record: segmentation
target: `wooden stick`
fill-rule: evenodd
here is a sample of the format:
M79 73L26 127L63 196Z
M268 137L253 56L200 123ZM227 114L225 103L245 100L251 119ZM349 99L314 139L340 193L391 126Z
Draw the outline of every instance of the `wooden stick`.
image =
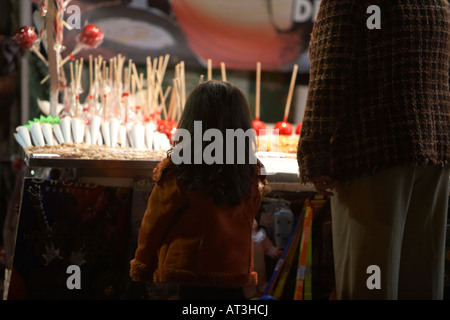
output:
M78 90L81 89L81 80L83 68L84 60L82 57L80 60L78 73L77 84L77 93L78 95Z
M288 117L294 88L297 74L298 66L299 65L295 64L293 70L291 79L290 86L286 103L284 116L283 121L286 122L287 122Z
M54 48L54 19L56 18L54 14L54 2L49 0L48 5L48 10L46 16L46 27L48 55L49 76L50 80L50 95L49 99L50 105L50 116L56 117L57 113L58 95L59 90L58 77L58 62L57 53Z
M120 72L121 72L120 67L120 62L118 59L118 57L114 57L113 59L114 71L114 76L115 88L119 97L120 97L120 85L121 81Z
M75 53L78 53L82 48L79 46L77 46L74 51L63 59L63 61L59 64L57 68L59 68L63 66L70 58L70 57L75 55ZM46 82L50 77L50 74L49 74L41 80L40 84L42 84ZM51 64L50 62L51 58L51 53L49 53L49 67ZM47 33L48 35L48 31L46 31ZM49 16L48 13L47 16ZM56 55L56 52L55 53Z
M144 114L147 115L149 112L150 114L152 95L152 80L151 82L152 76L152 71L151 58L147 56L146 61L147 83L147 98L146 109Z
M174 88L171 93L171 96L169 104L169 115L168 113L169 120L173 121L174 117L173 112L174 114L173 108L174 110L175 102L176 87L175 84L176 80L175 78L171 81L173 81L173 88ZM175 113L176 115L176 112Z
M71 82L70 86L71 85L72 92L73 94L75 89L74 86L75 82L74 77L74 71L73 64L74 63L70 62L70 72L71 78Z
M130 80L130 84L131 84L131 80L132 66L132 59L129 59L128 62L128 70L129 74L128 75Z
M136 81L135 77L132 77L131 82L131 94L133 98L134 106L135 109L137 103L136 100L137 100L135 95L136 89Z
M177 107L178 112L176 113L178 114L179 111L180 113L183 107L181 103L180 90L180 85L179 80L180 79L176 78L172 81L174 81L175 100Z
M160 108L162 109L163 113L165 119L168 120L168 115L165 103L165 100L164 93L161 98ZM160 92L162 93L162 89L163 88L159 87Z
M169 61L170 55L168 54L166 54L164 58L163 66L161 72L161 81L163 80L167 67Z
M186 95L185 76L185 68L184 61L181 61L180 64L181 65L180 70L181 74L180 75L181 93L181 102L182 106L184 106L186 101Z
M164 58L160 56L158 65L158 69L156 73L156 77L155 96L155 104L157 102L158 96L159 96L164 106L164 110L162 111L165 111L164 95L162 88L163 79L164 77L168 62L170 55L166 54Z
M199 81L199 83L197 84L199 84L203 83L204 75L201 75Z
M166 101L167 97L169 94L171 90L171 86L168 86L166 89L165 94L164 92L163 100Z
M120 73L121 81L122 81L124 74L125 57L123 57L121 58L120 69Z
M260 120L260 92L261 72L261 63L259 62L257 62L256 79L256 86L255 105L255 120Z
M222 81L225 82L227 81L226 74L226 70L225 63L223 62L220 63L221 67L221 71Z
M44 62L45 65L48 66L48 61L46 59L37 48L33 46L33 47L30 48L30 52L31 51L36 54L41 61Z
M110 59L109 64L110 67L109 68L110 71L109 76L109 83L110 89L112 92L113 88L113 80L114 66L113 59Z
M74 63L70 62L70 66L71 82L71 87L72 95L74 96L76 95L75 82L74 69L73 64ZM77 114L77 109L75 105L75 117Z
M76 107L75 117L78 117L79 105L79 94L81 87L81 78L83 67L83 63L84 61L82 57L79 62L79 64L77 60L77 72L76 77L75 92L76 102L75 109Z
M64 69L62 66L60 69L60 78L61 84L62 82L65 86L67 84L67 80L65 74Z
M134 63L132 63L133 75L135 78L136 83L138 90L141 90L142 88L142 86L139 79L139 75L137 71L136 66Z
M152 70L154 78L155 79L153 79L155 83L157 77L158 63L158 58L155 57L153 60L153 72Z
M93 58L91 53L89 56L89 78L90 82L89 89L89 94L92 94L93 86Z
M207 81L212 80L212 61L213 60L209 59L207 61Z
M164 94L162 88L163 81L167 67L169 61L170 55L166 54L163 59L162 55L161 57L160 55L158 63L158 68L155 72L156 77L155 92L154 91L155 99L155 105L159 105L157 103L158 97L159 97L164 106L163 112L165 109Z
M106 66L106 61L102 61L103 72L102 83L102 92L103 114L103 118L106 119L107 113L106 111L107 107L107 96L108 92L105 89L107 78L107 72L108 68Z

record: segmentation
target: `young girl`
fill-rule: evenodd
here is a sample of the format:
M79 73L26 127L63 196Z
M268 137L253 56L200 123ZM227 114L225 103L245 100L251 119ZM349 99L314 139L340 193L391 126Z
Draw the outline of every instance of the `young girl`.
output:
M155 168L153 178L156 182L148 201L148 206L141 223L138 239L138 246L131 264L130 276L135 281L149 281L178 284L180 299L243 299L243 287L256 284L257 276L253 269L253 254L252 231L253 220L259 208L261 199L260 183L267 183L261 172L262 166L260 162L254 163L246 156L243 164L220 161L210 164L194 162L195 154L203 151L214 142L204 138L200 147L194 143L195 134L202 134L211 128L223 134L223 146L215 150L215 156L224 156L231 151L226 149L226 129L247 131L252 128L252 124L247 101L241 91L235 86L227 82L207 81L197 86L187 99L184 111L178 125L178 130L183 129L191 134L190 160L176 165L170 158L180 141L175 142L167 157ZM251 147L251 141L245 140L245 155L253 155L254 151ZM194 129L194 122L201 124L202 132ZM242 148L235 144L234 155Z

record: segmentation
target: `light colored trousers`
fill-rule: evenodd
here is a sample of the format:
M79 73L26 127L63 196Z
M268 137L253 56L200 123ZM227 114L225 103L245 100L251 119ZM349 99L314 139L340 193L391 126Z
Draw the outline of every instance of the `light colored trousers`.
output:
M449 183L450 168L430 167L397 167L380 171L376 174L358 178L346 184L338 184L331 199L334 256L337 299L443 299L446 225L448 211ZM380 289L374 288L367 282L375 283L379 279ZM379 272L368 269L371 265L379 266Z

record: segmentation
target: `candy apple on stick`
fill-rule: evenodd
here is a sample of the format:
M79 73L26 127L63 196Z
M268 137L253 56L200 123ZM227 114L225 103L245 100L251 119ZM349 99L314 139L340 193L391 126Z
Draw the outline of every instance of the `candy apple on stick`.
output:
M260 130L265 130L266 128L266 124L262 121L260 119L260 81L261 67L261 63L257 62L256 84L255 107L255 120L252 121L252 125L254 130L256 131L256 135L260 135Z
M81 33L77 38L77 44L71 53L65 57L61 64L63 65L76 54L83 49L92 49L98 47L103 41L104 35L101 29L96 26L92 24L87 24L83 29Z
M285 111L283 121L277 122L274 127L274 129L278 129L279 134L282 135L291 135L292 133L292 124L290 124L287 120L289 113L294 88L297 74L298 66L296 63L294 66L290 84L290 86L286 103L285 107Z
M302 124L302 122L301 122L297 125L296 129L296 133L295 131L296 135L300 135Z
M37 47L36 41L37 37L36 33L34 29L34 28L27 26L21 26L15 33L13 37L13 39L17 45L19 45L21 48L29 50L34 53L47 65L49 65L47 61L40 52Z
M164 119L158 119L156 123L157 127L157 131L166 135L168 139L172 140L171 139L177 128L177 123L173 119L171 116L171 112L169 110L169 114L167 115L167 119L163 120ZM178 79L174 79L174 88L175 88L172 92L172 98L173 98L175 94L174 92L178 90L179 85L178 84L175 80L179 80ZM166 92L164 96L166 97L169 92L171 87L169 86L166 91ZM162 104L163 111L165 110L165 106L164 103ZM173 103L170 104L171 110L173 109ZM180 99L182 98L180 97L176 97ZM171 99L172 103L174 99ZM164 102L165 101L165 97L163 101Z
M77 38L77 43L73 51L62 60L59 66L61 68L69 59L73 59L74 55L83 49L92 49L98 47L103 41L104 35L101 29L96 26L92 24L87 24L83 29L81 33ZM41 84L45 83L48 80L49 76L46 76L41 82Z
M162 133L164 133L171 142L174 135L177 129L178 125L176 121L174 120L176 119L175 100L179 101L182 98L175 94L174 92L178 91L179 93L179 87L180 87L178 79L173 79L174 89L172 93L169 105L168 119L165 121L164 126ZM166 89L170 90L170 86ZM179 107L179 104L176 105ZM167 90L166 93L168 93Z

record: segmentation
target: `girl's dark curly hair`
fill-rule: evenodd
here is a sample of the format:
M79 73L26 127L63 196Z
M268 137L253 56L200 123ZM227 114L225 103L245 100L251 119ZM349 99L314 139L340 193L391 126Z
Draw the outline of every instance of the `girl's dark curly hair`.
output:
M255 172L255 164L251 163L249 155L254 155L256 142L251 138L245 138L245 162L239 165L236 159L239 155L238 141L234 140L234 161L230 163L223 159L223 164L217 163L207 164L203 161L199 164L194 164L194 121L201 121L202 134L209 129L217 129L221 132L223 139L223 149L222 156L226 156L226 145L231 142L226 140L226 129L241 129L245 132L252 127L249 105L243 93L232 83L212 80L201 83L194 89L187 99L184 110L178 124L178 129L185 129L190 133L191 141L190 145L191 151L191 164L185 163L176 164L176 168L179 172L178 177L178 184L185 187L191 191L199 190L206 191L214 200L216 204L238 205L244 197L250 196L252 179ZM195 150L203 152L208 145L214 142L214 137L211 141L202 141L202 150ZM168 157L173 152L173 148L168 151ZM183 140L174 143L174 147Z

